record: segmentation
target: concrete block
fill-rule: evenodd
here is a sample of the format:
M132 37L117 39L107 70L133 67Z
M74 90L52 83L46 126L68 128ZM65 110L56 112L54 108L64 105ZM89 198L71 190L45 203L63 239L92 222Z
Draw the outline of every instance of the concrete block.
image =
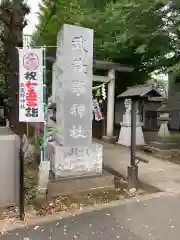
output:
M0 127L0 150L1 154L0 169L0 207L2 207L15 206L19 204L19 159L20 141L19 137L11 131L11 129L7 127Z

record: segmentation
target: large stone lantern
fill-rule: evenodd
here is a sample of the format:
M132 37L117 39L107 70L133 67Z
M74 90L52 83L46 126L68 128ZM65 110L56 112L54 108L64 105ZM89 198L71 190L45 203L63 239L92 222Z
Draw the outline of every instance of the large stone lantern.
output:
M168 157L172 156L172 154L171 150L173 150L173 154L177 147L177 143L173 141L173 139L169 131L168 127L168 123L171 119L170 114L171 110L166 99L164 99L162 103L162 106L156 111L160 114L159 115L158 119L160 123L160 127L157 135L155 139L150 144L154 149L160 151L160 156Z

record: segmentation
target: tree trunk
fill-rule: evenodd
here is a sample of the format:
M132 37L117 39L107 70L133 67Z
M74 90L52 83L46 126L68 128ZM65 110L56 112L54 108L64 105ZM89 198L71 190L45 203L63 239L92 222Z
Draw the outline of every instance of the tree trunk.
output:
M22 20L23 18L21 10L21 6L22 0L14 0L13 4L12 15L12 23L11 28L8 34L9 44L9 46L7 50L8 58L10 62L10 74L8 78L9 87L8 92L8 94L10 98L10 107L8 115L9 120L11 129L16 133L16 134L21 135L25 132L25 124L19 122L19 62L18 51L17 47L23 47L23 39Z

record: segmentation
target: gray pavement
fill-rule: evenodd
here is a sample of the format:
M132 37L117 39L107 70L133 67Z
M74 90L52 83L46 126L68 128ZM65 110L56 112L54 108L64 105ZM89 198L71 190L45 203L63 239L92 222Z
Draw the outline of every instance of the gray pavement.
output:
M152 186L164 192L176 193L180 193L180 165L175 164L167 161L155 158L138 151L137 150L136 155L140 156L148 160L150 162L147 164L143 163L139 163L139 180L144 183ZM130 148L123 147L117 144L112 144L94 139L94 141L99 143L103 145L103 162L105 167L110 168L119 173L124 177L127 177L127 168L130 163Z
M57 240L69 240L73 239L82 240L113 240L117 239L126 240L130 239L135 240L180 240L180 195L173 195L171 196L165 196L154 199L143 201L139 201L106 209L83 214L63 219L53 222L40 225L36 225L31 227L10 232L5 235L0 237L0 240L44 240L48 239Z

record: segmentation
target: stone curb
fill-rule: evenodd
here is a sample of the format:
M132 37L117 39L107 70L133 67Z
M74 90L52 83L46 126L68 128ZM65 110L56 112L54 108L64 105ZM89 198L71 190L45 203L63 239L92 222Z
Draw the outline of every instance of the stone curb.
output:
M11 226L6 230L2 231L3 227L1 225L0 228L0 232L4 234L7 232L15 230L20 229L31 227L34 225L39 225L49 223L51 222L60 220L64 218L67 218L80 215L85 213L89 213L95 211L97 211L110 208L128 204L137 203L149 200L156 199L160 197L164 197L173 196L180 194L179 192L175 193L165 192L157 192L159 193L154 193L147 195L136 197L134 197L127 199L113 201L105 204L99 204L91 206L86 207L83 209L74 210L64 213L57 213L57 214L40 217L39 217L29 220L22 222L17 222Z

